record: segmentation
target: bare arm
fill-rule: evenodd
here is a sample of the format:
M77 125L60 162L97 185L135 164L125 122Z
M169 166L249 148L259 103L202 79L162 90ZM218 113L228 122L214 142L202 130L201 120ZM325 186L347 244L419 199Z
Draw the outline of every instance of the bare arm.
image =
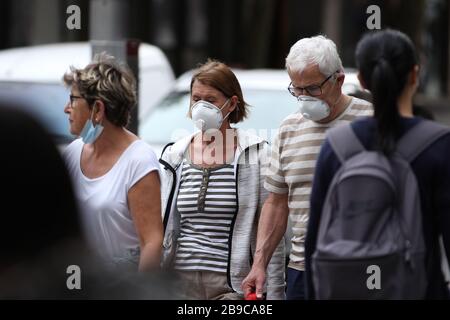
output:
M289 210L288 209L288 194L282 194L270 193L263 206L258 226L257 242L256 251L254 256L254 260L251 271L242 284L242 288L246 297L251 292L255 291L259 299L262 295L266 276L266 268L275 250L286 231Z
M257 246L254 258L254 264L258 265L266 269L269 262L276 248L277 247L286 231L289 210L288 209L288 194L282 194L270 193L263 207L258 227L257 242Z
M139 237L141 250L139 266L139 271L147 271L159 268L163 237L163 226L161 216L160 180L157 172L153 171L146 175L129 190L128 199L130 209L135 225Z

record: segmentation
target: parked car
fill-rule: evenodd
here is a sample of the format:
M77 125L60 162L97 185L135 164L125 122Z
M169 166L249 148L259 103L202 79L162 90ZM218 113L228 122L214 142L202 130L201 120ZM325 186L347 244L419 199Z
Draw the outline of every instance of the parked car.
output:
M63 109L68 100L69 90L63 86L54 84L44 83L0 81L0 105L7 106L20 107L24 111L35 117L47 130L53 138L57 145L63 146L71 142L75 138L70 134L67 117L64 113Z
M282 69L275 70L271 69L257 69L251 70L233 69L242 87L244 98L251 106L249 116L244 122L237 124L237 127L252 131L270 142L274 138L283 119L298 109L298 103L289 93L287 89L290 79L286 71ZM139 125L139 135L152 146L158 154L168 142L173 142L195 130L193 123L187 116L190 97L190 82L194 71L190 70L178 78L171 92L155 106L148 116ZM356 76L356 71L348 69L342 91L347 94L357 94L363 91Z
M0 101L7 104L14 103L15 101L24 103L26 109L38 117L58 142L69 141L73 139L68 130L69 126L63 110L68 98L69 94L62 84L62 75L68 71L70 66L85 67L91 60L91 48L89 42L78 42L76 43L62 43L10 49L0 51ZM139 50L139 73L140 81L139 104L139 118L144 118L146 113L169 92L173 85L175 80L173 71L164 53L157 47L147 44L141 44Z

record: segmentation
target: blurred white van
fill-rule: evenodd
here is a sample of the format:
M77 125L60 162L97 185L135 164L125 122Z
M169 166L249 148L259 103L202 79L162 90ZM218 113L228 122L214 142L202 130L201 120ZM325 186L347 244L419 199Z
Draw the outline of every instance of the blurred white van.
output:
M75 42L73 43L62 43L0 50L0 104L7 105L21 105L38 118L56 140L58 144L65 144L71 141L74 137L69 134L67 117L64 113L64 107L68 100L69 92L62 84L62 75L69 70L70 66L85 67L91 60L91 47L89 42ZM143 118L173 87L175 80L175 76L167 58L159 48L149 44L142 43L139 48L139 119Z
M0 51L0 81L55 83L60 84L63 74L70 69L68 68L72 65L76 67L85 67L91 60L91 47L89 42L73 42L71 43L61 43L10 49ZM163 52L157 47L146 43L141 43L139 50L139 72L140 84L139 113L140 117L148 112L172 87L175 77L173 71L167 58Z

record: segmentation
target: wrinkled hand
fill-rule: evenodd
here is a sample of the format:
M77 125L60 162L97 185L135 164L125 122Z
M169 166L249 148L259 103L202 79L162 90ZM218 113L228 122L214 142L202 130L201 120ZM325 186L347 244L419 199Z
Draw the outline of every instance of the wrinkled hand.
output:
M249 273L246 278L242 281L241 287L244 293L244 297L248 297L252 293L256 293L256 299L263 299L263 294L264 286L266 279L266 273L264 268L258 267L254 265Z

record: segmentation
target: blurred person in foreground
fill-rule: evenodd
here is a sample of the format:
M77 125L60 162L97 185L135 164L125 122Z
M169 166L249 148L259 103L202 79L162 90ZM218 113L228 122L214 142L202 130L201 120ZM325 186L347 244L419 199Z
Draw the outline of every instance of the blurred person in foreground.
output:
M0 140L3 147L9 152L0 158L0 178L5 184L0 197L2 205L1 209L2 221L0 225L0 243L2 255L0 262L0 298L6 299L56 297L66 291L66 282L64 276L68 265L82 261L74 259L74 251L83 255L84 249L82 240L77 206L69 175L60 154L47 133L35 120L25 113L19 112L15 106L0 106ZM62 281L55 281L56 277Z
M0 141L9 155L0 158L0 179L6 183L0 196L2 206L0 210L2 221L0 228L0 248L2 255L0 262L0 299L177 299L177 292L171 274L166 272L144 273L127 273L103 269L98 256L90 250L83 235L79 209L68 170L58 150L50 136L39 123L29 115L20 111L21 107L14 105L0 106Z
M264 180L268 143L262 139L235 128L230 125L243 121L249 113L248 106L244 99L240 85L235 75L227 65L217 61L209 60L197 69L191 80L189 115L200 131L167 146L163 152L160 162L164 165L163 204L165 227L163 266L176 272L182 284L180 290L186 299L214 299L235 300L244 298L240 285L251 267L256 242L257 226L262 205L267 195L262 185ZM268 281L265 291L267 299L284 299L284 241L278 241L275 253L269 264Z
M77 196L84 207L83 218L86 228L87 238L95 250L109 266L133 270L146 271L159 268L163 234L160 204L159 164L153 151L147 144L125 128L128 123L131 109L136 103L136 81L130 70L117 63L113 57L102 54L96 56L93 62L82 69L71 68L71 72L64 75L64 81L71 91L69 101L65 108L70 125L70 133L81 137L71 143L63 153L74 182Z

